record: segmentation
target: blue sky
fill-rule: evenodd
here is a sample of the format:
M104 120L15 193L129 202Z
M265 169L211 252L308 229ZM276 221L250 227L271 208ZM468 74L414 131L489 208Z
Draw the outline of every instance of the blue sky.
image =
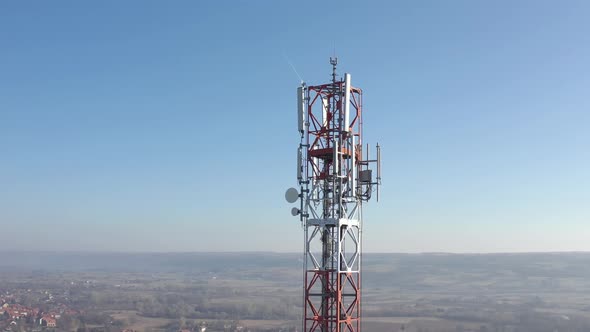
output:
M295 112L295 90L299 81L286 61L287 56L307 83L318 84L330 79L329 58L335 50L340 60L339 73L351 72L353 84L364 89L365 142L380 142L384 160L382 202L369 204L365 212L364 250L386 252L481 252L590 250L590 93L590 4L585 1L478 1L288 2L164 1L39 2L19 1L0 5L0 250L223 251L301 251L303 233L283 197L284 190L295 184L295 153L298 142Z

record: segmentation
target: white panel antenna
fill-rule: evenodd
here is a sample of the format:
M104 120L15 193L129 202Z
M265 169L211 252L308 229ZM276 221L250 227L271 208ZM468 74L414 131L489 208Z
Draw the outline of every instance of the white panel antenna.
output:
M301 181L303 177L302 156L302 151L301 147L298 147L297 152L297 177L298 181Z
M304 127L306 116L305 97L306 87L305 89L305 84L301 84L303 85L297 88L297 102L298 124L298 128L299 132L303 133L304 131Z
M348 132L349 131L350 121L350 99L351 79L351 75L347 73L345 73L345 82L344 87L345 91L344 96L344 131Z
M323 119L322 123L324 127L326 127L328 123L328 113L329 107L328 98L326 97L322 97L322 119Z

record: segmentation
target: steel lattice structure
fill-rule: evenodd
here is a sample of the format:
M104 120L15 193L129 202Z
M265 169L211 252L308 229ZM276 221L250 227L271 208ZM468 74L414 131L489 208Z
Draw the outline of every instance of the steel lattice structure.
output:
M287 201L296 201L290 195L300 198L300 207L293 209L293 215L299 215L304 229L304 296L303 331L339 332L344 331L356 332L361 330L361 264L362 242L362 204L370 199L375 190L378 198L380 179L380 146L376 148L377 159L369 160L368 145L363 159L362 122L362 89L351 86L349 74L345 74L343 79L338 79L336 71L337 60L330 58L333 69L331 83L307 87L304 83L298 89L298 117L301 140L298 150L297 174L300 190L290 189L287 193ZM378 174L373 182L370 166L375 162Z

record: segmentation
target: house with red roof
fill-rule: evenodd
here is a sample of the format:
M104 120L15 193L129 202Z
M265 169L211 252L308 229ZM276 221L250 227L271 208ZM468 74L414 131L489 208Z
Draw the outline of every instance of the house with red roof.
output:
M43 316L40 320L40 325L46 327L54 328L57 327L57 323L56 319L50 316Z

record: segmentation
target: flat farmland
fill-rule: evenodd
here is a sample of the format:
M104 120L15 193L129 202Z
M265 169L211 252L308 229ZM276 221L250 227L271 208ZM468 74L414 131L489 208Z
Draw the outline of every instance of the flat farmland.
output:
M205 326L208 331L301 331L302 302L301 257L297 254L259 253L113 254L13 253L0 262L0 291L4 294L15 294L15 299L29 305L59 305L80 310L80 315L62 320L63 331L72 331L82 326L111 331L126 329L138 331L177 331L182 328L197 330ZM496 254L474 255L436 254L363 254L363 331L394 331L427 332L487 331L516 332L590 331L590 253L536 253L532 254ZM47 302L47 294L51 294L51 302Z

